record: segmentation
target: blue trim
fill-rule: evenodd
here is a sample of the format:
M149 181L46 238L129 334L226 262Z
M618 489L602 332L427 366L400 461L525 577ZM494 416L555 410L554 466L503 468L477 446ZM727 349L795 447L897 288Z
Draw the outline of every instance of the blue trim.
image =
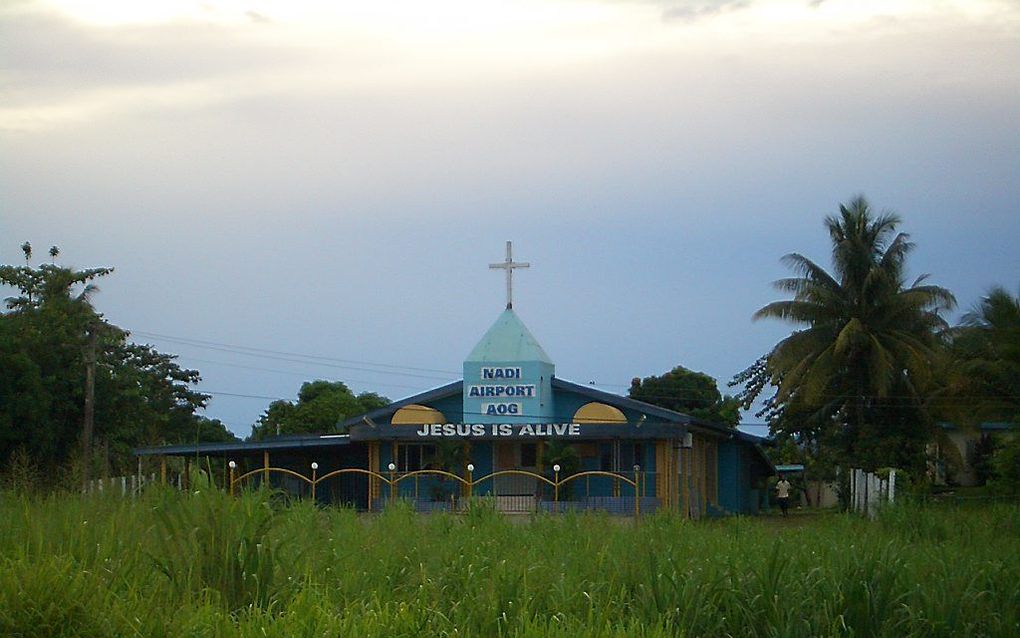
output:
M774 466L775 471L780 472L801 472L805 469L803 464L782 464Z
M133 450L135 456L167 455L172 456L194 455L203 456L217 456L232 452L253 452L277 449L289 449L312 448L343 446L349 445L351 441L348 435L327 435L277 437L268 440L249 442L184 444L137 448Z
M459 380L392 403L384 407L346 419L338 424L339 429L345 429L351 426L362 423L366 419L373 420L391 416L398 410L409 405L434 401L463 393L463 380Z
M1002 421L998 421L994 422L982 422L976 428L981 431L1003 431L1012 430L1018 428L1018 425L1014 423ZM960 429L956 424L949 422L939 422L938 426L945 430L953 430ZM965 426L963 429L967 429Z

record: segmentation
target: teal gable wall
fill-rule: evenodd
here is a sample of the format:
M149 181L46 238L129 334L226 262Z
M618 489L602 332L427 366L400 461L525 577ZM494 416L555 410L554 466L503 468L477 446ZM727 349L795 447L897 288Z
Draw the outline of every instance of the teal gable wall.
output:
M554 364L528 329L512 309L506 308L463 362L463 413L466 423L549 423L557 421L552 385L555 370ZM483 373L487 371L511 370L516 374L509 378L490 378Z
M462 396L458 394L434 401L428 402L428 406L440 411L446 418L447 422L452 423L471 422L470 417L464 419Z
M751 473L757 463L753 456L756 452L748 443L724 442L718 445L719 506L728 513L757 513L759 506L759 493L755 485L755 476Z
M466 361L463 366L464 374L463 413L467 422L474 423L544 423L555 422L555 402L551 384L555 369L552 364L536 361L488 361L482 362ZM471 388L508 388L532 387L534 396L471 397ZM520 368L521 375L519 379L504 380L482 379L482 368ZM488 414L490 406L514 406L515 413L499 414Z

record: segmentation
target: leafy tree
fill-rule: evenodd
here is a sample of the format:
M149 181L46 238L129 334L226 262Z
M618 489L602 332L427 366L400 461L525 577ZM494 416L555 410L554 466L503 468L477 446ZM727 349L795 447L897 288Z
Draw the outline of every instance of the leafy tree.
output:
M700 419L727 424L734 428L740 421L740 401L730 396L723 397L719 391L715 379L703 373L695 372L678 365L670 371L660 376L650 376L643 379L633 378L629 392L630 398L671 410L688 414Z
M1020 422L1020 300L1001 287L994 287L976 306L963 316L962 324L953 330L951 352L947 362L951 372L944 403L948 418L966 425L975 425L981 421L994 420L1011 420ZM955 406L963 409L952 410Z
M932 372L940 347L939 334L948 327L939 312L955 307L955 298L946 288L925 284L925 275L906 285L906 260L914 245L906 234L895 232L901 218L893 214L874 215L863 196L840 206L840 214L824 219L832 244L832 274L801 254L791 253L783 259L798 275L775 282L776 289L793 294L792 299L770 303L756 312L754 319L775 318L804 326L777 344L770 352L734 378L733 384L745 386L740 397L747 409L768 384L776 389L763 411L774 431L785 431L839 450L844 460L871 469L883 465L915 466L923 461L923 448L931 433L931 419L925 407L925 396L933 384Z
M25 266L0 265L0 284L17 292L5 300L6 311L0 313L0 460L6 461L16 450L31 462L51 468L65 465L76 457L82 432L86 357L89 331L96 333L95 416L95 438L104 452L104 465L116 473L133 467L132 447L147 444L201 440L231 436L222 425L194 414L209 398L189 387L199 381L198 371L180 369L173 356L128 341L129 333L107 322L93 307L90 299L98 290L94 281L113 272L112 268L75 269L48 264L31 267L31 246L27 241L22 247L27 261ZM60 250L52 247L49 254L54 257ZM96 458L81 459L92 465Z
M335 432L338 423L348 418L388 405L390 400L369 391L355 396L343 382L335 381L317 380L301 384L297 403L281 400L273 401L252 429L251 440L261 440L278 435L308 433L324 433Z

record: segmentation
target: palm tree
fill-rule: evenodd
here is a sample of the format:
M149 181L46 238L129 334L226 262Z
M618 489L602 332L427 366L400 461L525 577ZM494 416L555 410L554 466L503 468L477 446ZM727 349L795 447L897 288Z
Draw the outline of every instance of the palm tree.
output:
M774 282L777 289L794 294L792 299L770 303L756 312L754 319L775 318L805 326L778 343L758 366L737 377L753 391L768 382L777 388L772 405L820 422L835 421L842 425L847 451L852 453L858 438L884 400L908 394L918 405L917 388L927 384L936 350L938 333L947 327L939 312L955 306L954 296L944 288L925 284L926 274L907 286L905 282L905 261L914 245L906 234L895 232L901 218L891 213L874 216L863 196L840 206L840 215L826 217L825 224L832 241L833 275L800 253L787 254L782 261L799 275Z
M1020 419L1020 298L1013 296L1002 287L993 287L962 319L962 325L953 331L952 366L957 372L949 388L948 397L951 403L966 408L961 415L955 415L959 420Z

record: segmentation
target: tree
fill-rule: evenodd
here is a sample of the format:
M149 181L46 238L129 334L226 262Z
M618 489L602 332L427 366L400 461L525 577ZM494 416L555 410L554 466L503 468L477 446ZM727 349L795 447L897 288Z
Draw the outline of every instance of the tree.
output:
M180 368L173 357L128 341L129 333L107 322L93 307L91 299L98 290L94 281L113 272L112 268L75 269L48 264L31 267L31 245L27 242L22 246L27 262L24 266L0 265L0 284L17 292L6 299L6 311L0 313L0 460L6 460L16 451L36 464L52 468L66 466L75 456L83 425L86 355L91 350L88 334L95 332L95 439L102 444L104 465L112 471L129 471L133 466L132 448L140 445L201 440L231 436L222 425L196 415L209 397L190 388L199 381L199 372ZM79 459L91 467L96 457ZM60 251L54 246L50 251L52 257ZM55 477L59 473L47 470L46 475Z
M297 403L281 400L273 401L252 429L251 440L260 440L281 434L326 433L337 431L337 424L348 418L388 405L390 400L369 391L355 396L343 382L335 381L317 380L301 384Z
M1002 287L994 287L963 317L961 325L953 330L951 352L948 362L952 372L944 403L949 418L964 425L975 425L984 420L1010 420L1020 422L1020 298L1013 296ZM952 410L955 405L963 409Z
M939 312L955 307L955 299L947 289L925 283L926 274L906 285L906 259L914 247L907 234L895 232L901 218L891 213L874 216L865 198L859 197L840 207L840 214L824 219L832 244L833 275L802 254L792 253L782 259L798 276L777 281L774 286L794 298L770 303L756 312L753 319L774 318L805 326L778 343L769 353L734 378L733 383L745 386L740 398L747 409L767 384L776 388L761 414L768 417L773 430L786 430L839 449L844 460L870 468L885 464L915 465L923 461L923 445L930 437L931 419L924 405L924 396L932 384L932 369L941 344L938 336L948 327Z
M650 376L643 379L633 378L629 393L630 398L709 421L724 423L734 427L740 422L740 401L733 397L723 397L719 391L715 379L703 373L692 371L682 366L678 366L660 376Z

